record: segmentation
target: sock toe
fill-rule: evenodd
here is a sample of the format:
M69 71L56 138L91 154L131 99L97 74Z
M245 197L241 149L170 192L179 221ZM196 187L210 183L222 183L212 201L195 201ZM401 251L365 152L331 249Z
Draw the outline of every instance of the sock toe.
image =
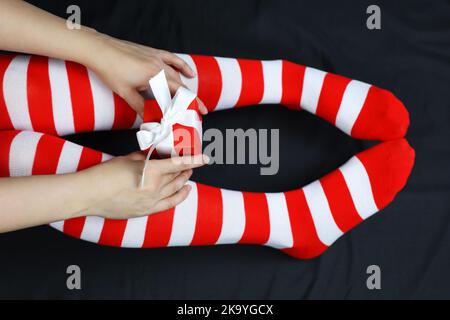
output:
M362 109L352 129L351 135L356 138L385 141L399 139L405 136L409 126L409 114L403 103L393 94L389 91L372 86L369 91L366 100Z
M386 123L385 132L386 140L391 140L403 138L406 134L409 127L409 113L404 105L392 92L386 91L387 98Z
M415 156L415 151L404 138L399 140L391 141L382 143L368 150L361 153L357 156L363 164L368 174L371 184L375 202L379 210L386 207L394 198L399 191L405 186L414 164Z
M314 193L305 192L305 188L285 193L288 209L290 214L294 240L294 247L282 250L291 256L302 259L314 258L322 253L340 236L364 220L388 205L405 185L412 169L414 162L415 152L405 139L401 139L382 143L356 155L359 161L350 160L338 169L324 177L320 181L321 188L317 188ZM318 195L323 188L323 196L321 200ZM331 232L335 232L335 237L329 237ZM353 203L349 206L349 201ZM336 232L337 228L341 231Z

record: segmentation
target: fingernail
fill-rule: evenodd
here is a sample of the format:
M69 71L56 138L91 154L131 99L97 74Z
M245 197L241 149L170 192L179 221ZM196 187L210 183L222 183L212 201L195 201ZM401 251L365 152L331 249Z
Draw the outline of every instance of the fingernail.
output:
M203 157L203 162L206 164L208 164L210 160L209 156L208 156L204 154Z

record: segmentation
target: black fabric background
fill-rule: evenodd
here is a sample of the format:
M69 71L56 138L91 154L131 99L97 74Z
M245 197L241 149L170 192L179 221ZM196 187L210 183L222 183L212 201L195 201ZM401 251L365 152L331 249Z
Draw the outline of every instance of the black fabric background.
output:
M46 226L0 235L0 298L140 298L159 299L234 298L238 299L365 298L450 298L450 168L449 124L450 120L450 3L446 1L235 1L52 1L30 1L60 16L66 16L66 6L77 3L82 9L82 23L114 36L177 52L181 52L266 59L283 58L368 82L391 90L404 101L411 115L411 126L407 138L416 150L416 164L407 186L390 206L341 238L319 258L307 261L296 260L273 249L255 246L232 246L131 250L103 247L70 238ZM280 191L304 185L341 164L355 152L367 147L371 143L353 140L331 126L304 112L294 112L275 106L213 113L205 117L204 128L279 128L281 136L281 168L277 176L260 176L258 166L229 165L208 167L195 172L194 180L229 188L257 191ZM115 154L122 154L137 149L133 132L90 134L71 138L77 142ZM76 264L82 268L82 291L66 290L66 266ZM370 31L365 26L367 5L378 4L382 11L382 30ZM366 267L373 264L380 265L382 273L382 290L369 291L366 287Z

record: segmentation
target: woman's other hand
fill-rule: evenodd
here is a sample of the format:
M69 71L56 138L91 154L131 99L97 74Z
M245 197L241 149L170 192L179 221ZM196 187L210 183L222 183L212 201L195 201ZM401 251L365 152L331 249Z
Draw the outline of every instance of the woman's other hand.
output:
M99 165L80 172L84 186L91 192L86 209L76 213L76 216L93 215L116 219L122 219L136 217L164 211L177 205L187 197L191 188L186 184L192 173L192 169L202 166L208 162L208 157L203 155L178 157L160 160L149 160L145 174L145 185L141 188L140 183L145 157L142 153L133 153L127 156L118 157Z

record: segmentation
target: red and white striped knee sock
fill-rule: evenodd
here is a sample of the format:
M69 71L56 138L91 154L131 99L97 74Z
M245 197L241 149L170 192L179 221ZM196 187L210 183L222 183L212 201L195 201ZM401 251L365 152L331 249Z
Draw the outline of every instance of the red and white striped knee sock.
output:
M279 249L297 258L311 258L320 254L338 238L352 228L389 204L406 183L414 161L414 152L405 139L382 143L356 155L338 169L303 188L281 193L259 193L232 191L191 182L192 190L186 200L174 208L158 214L125 220L113 220L91 216L56 222L52 226L74 237L101 244L126 247L153 247L231 244L241 243L265 245ZM50 135L26 131L1 131L0 138L0 176L26 176L34 174L49 174L73 172L97 164L111 157Z
M353 137L372 140L390 140L402 138L405 134L409 124L409 115L402 103L389 91L365 83L282 60L268 61L252 60L179 54L196 72L198 77L191 79L182 78L186 85L195 92L211 111L257 104L282 104L296 110L304 109L326 120ZM11 129L37 131L57 135L97 130L126 129L139 126L142 121L121 98L114 94L98 80L94 73L79 64L35 56L0 56L0 130Z

